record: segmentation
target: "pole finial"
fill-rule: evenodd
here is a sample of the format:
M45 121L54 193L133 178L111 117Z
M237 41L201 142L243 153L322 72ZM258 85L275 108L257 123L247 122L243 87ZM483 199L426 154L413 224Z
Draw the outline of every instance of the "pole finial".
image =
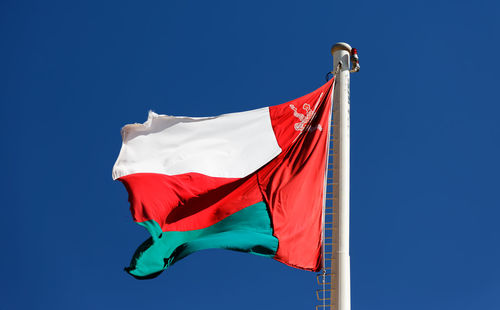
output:
M350 53L352 49L350 45L344 42L337 42L339 43L334 44L331 49L331 53L333 56L334 52L335 52L339 50L344 50Z
M348 44L344 42L339 42L334 44L331 49L331 53L334 57L334 63L342 63L341 59L343 55L347 57L352 65L352 69L349 69L349 61L344 60L342 64L347 66L345 68L351 72L358 72L360 68L359 59L356 48L353 48ZM343 52L339 54L338 52ZM348 55L345 54L346 51ZM336 57L338 58L336 61ZM335 55L337 53L337 56Z

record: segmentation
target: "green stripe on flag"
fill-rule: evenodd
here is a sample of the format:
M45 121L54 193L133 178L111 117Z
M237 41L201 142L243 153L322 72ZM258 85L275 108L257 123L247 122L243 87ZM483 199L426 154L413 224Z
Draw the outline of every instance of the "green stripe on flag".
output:
M234 250L273 258L278 248L278 239L273 234L269 215L265 202L259 202L231 215L218 223L203 229L188 231L172 231L162 232L160 226L153 220L139 223L149 231L152 237L147 240L136 250L129 267L124 269L135 277L141 279L153 278L179 260L190 254L200 250L217 248Z

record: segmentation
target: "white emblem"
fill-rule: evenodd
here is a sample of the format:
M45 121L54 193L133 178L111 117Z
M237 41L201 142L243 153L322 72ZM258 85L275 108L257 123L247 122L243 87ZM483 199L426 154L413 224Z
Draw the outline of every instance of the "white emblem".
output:
M323 95L323 93L322 92L316 103L314 109L311 109L310 105L308 103L304 103L302 107L302 108L305 112L305 114L299 113L296 107L292 104L289 105L290 107L294 112L294 116L298 118L300 122L294 124L294 129L297 131L303 131L306 127L309 122L314 115L316 109ZM317 126L311 126L308 131L313 131L317 129L317 130L322 131L322 127L319 123Z

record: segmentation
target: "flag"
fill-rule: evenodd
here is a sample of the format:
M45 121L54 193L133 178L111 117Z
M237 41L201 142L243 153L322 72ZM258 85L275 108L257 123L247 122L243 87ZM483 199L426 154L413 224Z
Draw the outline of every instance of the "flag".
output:
M212 248L230 249L273 258L290 266L316 272L321 268L322 222L332 87L333 79L309 94L286 103L254 110L211 117L180 117L161 115L151 112L146 123L126 125L121 131L123 143L112 173L113 179L121 181L127 189L133 220L148 230L151 235L136 251L126 272L140 279L154 277L179 260L196 251Z

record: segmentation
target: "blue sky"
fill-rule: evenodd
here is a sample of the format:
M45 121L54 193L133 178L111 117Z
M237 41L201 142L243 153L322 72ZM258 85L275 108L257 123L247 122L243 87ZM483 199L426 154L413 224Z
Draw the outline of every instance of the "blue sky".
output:
M219 250L204 251L186 258L152 281L137 281L123 271L137 246L148 237L145 230L131 221L125 188L111 179L111 170L121 145L120 128L126 123L145 122L148 110L174 115L209 116L278 104L298 97L319 87L332 66L330 46L342 40L359 49L362 71L351 77L351 231L352 309L500 309L500 203L498 198L500 145L498 85L500 5L494 1L285 1L1 1L0 5L0 111L2 150L1 206L0 309L136 309L142 307L167 309L313 309L315 302L316 274L294 269L267 258Z

